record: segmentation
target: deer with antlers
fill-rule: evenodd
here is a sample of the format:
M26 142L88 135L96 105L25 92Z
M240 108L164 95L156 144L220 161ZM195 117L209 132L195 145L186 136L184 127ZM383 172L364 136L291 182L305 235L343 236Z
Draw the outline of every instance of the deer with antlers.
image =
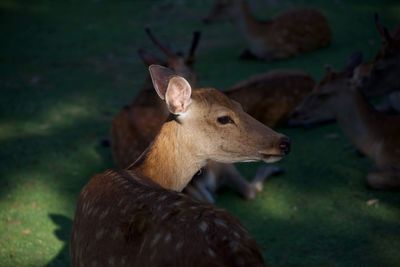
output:
M352 73L355 67L359 65L360 61L360 56L355 56L344 72L335 72L328 70L325 76L318 85L316 90L306 98L296 111L294 118L295 120L306 121L310 118L327 110L333 114L344 132L356 148L362 153L369 157L375 163L375 169L369 172L366 179L368 186L374 189L389 190L400 190L400 115L387 115L377 111L369 104L358 86L351 82Z
M115 160L120 168L126 168L135 161L155 137L169 113L163 102L152 89L151 79L147 79L143 88L139 93L131 105L124 107L115 117L112 124L111 137L112 149ZM258 169L252 181L248 182L232 164L226 164L213 162L209 162L205 168L198 174L193 179L184 190L185 193L198 200L211 203L215 203L215 197L217 192L221 187L228 186L245 199L254 199L258 193L262 191L264 181L267 177L282 172L280 168L273 166L263 166ZM148 65L155 64L161 64L170 68L183 77L184 77L192 84L196 84L196 75L193 69L195 59L194 55L200 36L199 32L194 33L192 44L186 59L182 54L176 54L158 40L148 28L146 31L152 41L166 56L166 60L164 61L149 53L141 49L139 50L139 54L143 61Z
M169 119L163 124L155 139L135 163L123 171L108 171L95 175L82 190L78 201L73 224L70 247L72 266L165 266L264 266L260 250L255 242L237 220L228 213L215 207L192 200L179 192L189 183L195 173L210 160L227 163L250 161L276 162L289 152L290 143L288 138L272 130L245 113L237 102L231 100L218 90L211 88L193 90L188 81L167 68L152 64L149 69L153 83L159 97L163 100L170 113Z
M327 21L323 14L314 9L296 9L288 11L266 21L260 21L253 16L249 6L247 0L216 0L211 13L202 21L209 23L228 18L232 21L245 40L248 47L241 55L241 59L253 59L270 60L287 58L292 57L300 53L309 52L324 47L328 46L331 40L331 30Z
M348 73L352 73L352 77L348 80L356 87L369 99L380 96L386 96L386 103L375 107L381 111L393 111L396 113L400 113L400 83L398 78L400 75L400 28L392 34L381 23L378 15L375 15L375 23L377 30L381 37L382 45L379 51L373 61L362 63L355 67L353 71ZM323 109L321 105L318 113L314 113L306 118L299 120L295 110L292 115L292 119L289 121L289 125L294 126L302 125L307 126L320 124L324 122L333 122L335 116L330 108ZM359 62L363 61L360 53L356 56ZM314 90L317 94L320 86L318 86ZM326 67L329 74L331 71L330 67Z

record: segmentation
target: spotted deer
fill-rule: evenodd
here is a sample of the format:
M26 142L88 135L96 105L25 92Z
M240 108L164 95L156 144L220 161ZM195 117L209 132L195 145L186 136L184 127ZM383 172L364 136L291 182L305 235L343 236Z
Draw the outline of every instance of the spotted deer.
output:
M187 80L167 68L152 64L149 69L156 93L164 101L170 113L169 119L164 123L155 139L140 157L129 168L118 171L109 170L94 176L82 190L76 208L71 237L71 254L72 266L180 266L264 266L260 250L255 242L237 219L225 211L216 208L211 205L198 202L180 193L196 172L210 160L227 163L250 161L276 162L289 152L290 146L288 138L272 130L245 113L237 102L231 100L218 90L211 88L193 90Z
M156 136L164 121L167 119L169 112L162 100L155 94L150 76L145 82L143 88L129 106L125 106L113 119L111 133L111 140L113 155L116 162L119 168L123 168L127 167L135 161ZM209 162L191 181L183 191L185 193L198 200L214 204L217 191L226 185L230 187L241 196L246 199L254 199L258 193L262 191L263 187L263 183L267 177L280 172L280 168L273 166L263 166L258 169L252 181L248 182L232 164ZM150 53L140 49L139 54L144 63L149 66L156 63L168 67L178 74L187 79L191 85L196 84L197 76L192 68L195 61L195 51L199 41L200 35L199 31L194 33L192 42L187 58L182 54L175 53L157 39L148 27L146 32L159 49L165 54L167 60L162 60L158 58Z
M366 178L368 186L374 189L391 190L400 190L400 115L387 115L377 111L368 102L358 86L351 82L352 68L345 71L339 72L328 71L323 79L318 85L318 89L307 97L297 110L295 120L305 121L309 118L326 111L332 112L343 131L357 149L371 159L375 165L375 169L370 171Z
M263 21L256 19L253 15L248 4L247 0L216 0L211 12L203 21L209 23L224 19L230 19L236 27L245 40L248 48L241 55L241 59L253 59L270 60L288 58L301 53L308 52L324 47L328 46L331 40L331 29L325 16L315 9L294 9L283 13L273 18Z

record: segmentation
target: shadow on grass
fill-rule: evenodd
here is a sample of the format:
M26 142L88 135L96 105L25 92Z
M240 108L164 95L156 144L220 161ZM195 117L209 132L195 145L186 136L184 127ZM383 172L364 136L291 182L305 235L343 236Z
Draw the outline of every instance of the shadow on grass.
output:
M63 215L55 214L49 214L49 217L54 224L59 227L54 231L54 235L56 236L59 241L63 243L63 247L55 257L45 266L48 267L67 267L71 266L69 252L70 234L72 223L71 219Z

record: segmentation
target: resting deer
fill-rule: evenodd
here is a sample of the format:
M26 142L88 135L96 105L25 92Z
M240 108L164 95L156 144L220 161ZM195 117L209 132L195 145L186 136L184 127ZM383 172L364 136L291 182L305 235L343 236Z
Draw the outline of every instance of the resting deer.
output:
M319 84L314 92L307 97L297 110L295 119L300 120L306 120L310 117L327 110L333 113L342 129L356 148L375 162L375 169L369 172L366 179L368 184L371 188L387 190L391 189L396 190L400 189L400 115L394 116L387 115L376 111L367 101L358 87L351 82L351 69L338 73L329 71Z
M272 130L245 113L237 102L231 100L218 90L211 88L193 90L187 80L174 74L171 70L157 65L153 65L149 68L156 92L164 101L171 115L161 128L155 139L135 163L125 170L119 171L108 171L94 176L83 189L80 195L76 210L71 237L71 252L72 266L175 266L264 266L260 250L255 242L237 220L228 213L207 204L203 204L179 193L189 182L195 173L210 160L227 163L262 160L266 162L275 162L289 152L290 144L288 138Z
M123 108L115 117L112 124L111 137L112 149L115 160L119 167L123 168L127 167L138 158L155 137L161 127L163 122L167 119L169 112L162 100L154 92L150 77L145 82L143 88L136 97L132 104ZM278 173L280 169L273 166L264 166L259 168L253 180L249 183L232 164L216 163L210 162L190 183L183 191L198 200L207 202L214 203L216 193L222 186L231 186L238 194L246 199L253 199L262 190L263 182L268 176ZM148 65L157 63L167 66L186 79L193 85L196 81L196 75L193 69L193 65L195 60L194 54L199 41L200 33L195 31L190 51L187 57L173 52L169 49L156 38L149 29L146 29L147 34L166 56L166 61L162 60L151 54L143 50L139 50L139 54L143 61Z
M266 21L259 21L252 15L247 0L216 0L213 8L210 14L204 20L205 23L210 23L222 19L230 19L234 24L245 40L248 47L242 54L241 58L255 58L264 60L281 59L291 57L300 53L312 51L327 46L331 40L331 31L328 23L325 17L319 11L312 9L297 9L286 12Z
M355 86L359 87L363 94L369 99L379 96L387 96L387 100L383 107L383 110L391 109L397 112L400 112L400 79L397 77L400 77L400 27L392 36L389 32L381 23L377 15L376 14L375 19L376 26L382 38L382 46L373 61L358 65L354 70L352 76L351 81ZM291 119L289 124L293 126L300 125L318 124L327 121L333 121L334 115L331 110L328 109L322 110L322 106L319 113L314 113L313 116L309 116L306 120ZM362 54L357 54L357 57L362 58ZM382 110L382 105L376 107ZM315 90L318 90L318 86Z
M254 76L237 84L225 91L228 97L240 103L245 111L269 127L273 127L285 125L289 116L293 111L313 89L315 85L313 78L307 72L292 70L276 70Z

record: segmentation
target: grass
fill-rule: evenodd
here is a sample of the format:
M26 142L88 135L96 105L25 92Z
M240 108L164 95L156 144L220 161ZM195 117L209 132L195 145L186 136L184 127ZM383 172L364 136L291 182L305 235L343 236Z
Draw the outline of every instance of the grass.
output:
M264 1L256 1L257 14L262 18L289 7L308 5L324 10L333 30L333 41L330 47L291 59L272 63L238 61L237 57L244 45L229 23L206 26L199 23L213 1L204 0L184 1L122 1L117 3L105 1L26 1L2 0L0 4L0 89L0 266L69 266L68 239L75 205L80 189L92 175L114 166L109 151L98 144L101 139L107 137L112 116L135 95L144 80L146 70L135 53L139 47L153 49L143 30L144 25L152 27L157 34L173 43L174 47L187 49L191 38L191 32L196 29L202 30L203 36L197 56L196 69L199 75L200 84L224 88L250 75L277 68L300 68L308 71L317 79L321 77L324 64L341 67L352 52L361 50L369 59L379 48L379 39L373 25L372 14L379 11L384 22L392 28L400 19L400 4L395 1L285 1L270 9ZM364 178L372 163L366 159L358 157L336 124L312 130L294 129L278 129L293 138L293 153L280 164L285 168L285 174L272 179L266 184L264 192L254 201L244 201L229 191L224 191L217 204L239 217L263 249L264 256L271 266L400 266L400 224L400 196L395 193L373 192L364 187ZM240 164L239 168L248 177L252 176L257 164ZM376 204L367 206L367 200L378 199ZM333 133L339 136L334 139L326 137Z

